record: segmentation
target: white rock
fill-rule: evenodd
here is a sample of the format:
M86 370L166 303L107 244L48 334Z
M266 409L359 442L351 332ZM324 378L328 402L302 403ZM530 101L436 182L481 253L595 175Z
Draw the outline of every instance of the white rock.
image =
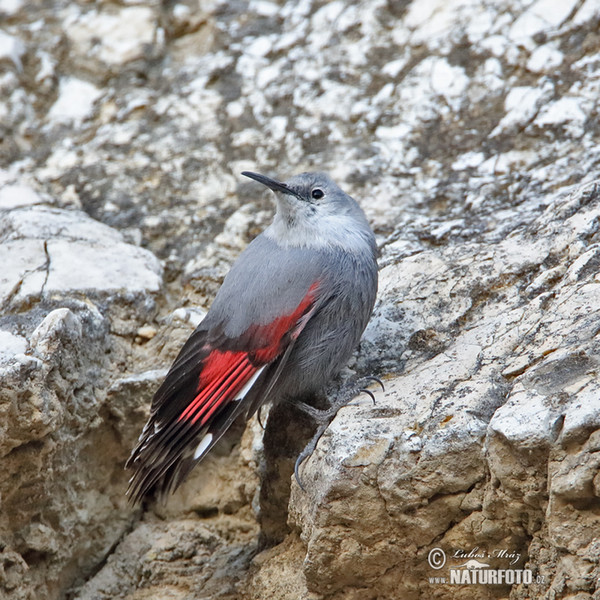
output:
M91 83L72 77L61 78L59 89L59 96L51 108L48 114L48 118L50 122L67 123L74 122L76 125L92 115L94 104L98 98L102 95L102 92Z
M43 83L50 80L54 77L55 73L56 66L56 62L52 56L46 52L40 51L38 55L40 62L40 67L36 75L36 81Z
M5 240L28 239L49 240L53 238L64 238L78 241L96 242L102 239L115 243L122 239L119 232L99 222L92 219L84 213L79 211L68 211L61 209L44 206L16 209L5 215L0 227L0 232Z
M393 126L378 126L375 132L376 137L382 140L401 140L405 135L409 133L410 127L406 124L401 124Z
M452 169L457 171L462 170L466 168L473 168L478 166L484 162L485 156L482 152L468 152L458 157L452 165Z
M407 58L398 58L400 59L395 59L385 64L381 69L382 73L392 78L395 78L407 64Z
M67 308L60 308L50 312L33 332L30 338L30 345L35 354L44 359L50 359L52 354L55 350L57 344L63 344L65 340L75 341L81 337L82 333L82 325L79 317Z
M2 30L0 30L0 60L5 59L11 60L18 69L22 70L22 62L21 60L26 50L25 44L17 37L9 34ZM0 15L2 11L2 7L0 5Z
M115 388L125 385L126 386L130 384L150 382L150 383L155 384L159 383L164 378L168 371L169 370L164 368L162 369L154 369L129 375L119 379L110 387Z
M554 44L544 44L546 45L540 46L533 51L527 63L527 68L534 72L539 73L554 69L563 63L564 55Z
M19 12L22 7L24 3L24 0L0 0L0 14L13 15Z
M583 98L571 96L563 96L563 97L543 107L535 120L536 124L542 127L549 125L569 124L571 134L575 137L579 137L585 133L584 126L591 110L593 109L593 104Z
M409 4L407 15L404 20L404 24L419 31L419 39L424 39L428 36L433 36L442 29L442 31L449 27L453 16L452 11L448 3L438 0L422 0L424 1Z
M91 10L82 15L76 15L73 21L66 30L67 34L74 45L77 53L85 57L89 56L94 57L110 65L118 66L143 57L146 46L156 41L157 27L155 14L151 8L143 6L131 6L121 8L113 12L100 12L96 10Z
M21 184L13 184L9 185L6 185L0 188L0 210L8 209L42 203L43 202L39 195L29 186Z
M0 273L0 297L3 302L12 301L21 302L30 297L38 297L44 294L66 294L79 290L87 293L134 292L157 292L162 284L162 269L157 259L148 251L125 243L119 233L79 212L43 207L31 207L12 210L4 219L0 228L0 261L8 266Z
M265 0L251 0L249 6L249 10L263 16L272 17L276 15L280 9L280 8L276 3Z
M587 22L591 20L599 14L600 14L600 5L597 0L585 0L582 6L578 10L574 17L573 22L574 25L580 25Z
M87 242L59 239L49 241L47 246L50 259L50 268L45 293L64 292L79 290L93 292L129 291L134 292L158 292L162 282L160 265L153 255L143 249L122 243L108 245L105 239L91 245Z
M14 360L15 355L23 354L27 349L27 340L23 337L16 335L4 330L0 330L0 365L4 365Z
M264 57L271 51L273 44L270 38L265 36L254 39L251 43L246 46L245 51L248 54L255 57Z
M543 31L559 27L564 22L574 9L578 0L537 0L532 4L519 16L510 29L509 36L515 42L523 44L531 48L535 46L532 37Z
M512 172L515 168L526 168L538 161L539 157L537 153L531 151L525 150L523 151L510 151L491 157L479 165L478 171L483 174L500 174Z
M9 303L12 297L20 298L23 289L25 287L27 296L41 292L45 278L45 270L47 263L47 257L44 250L44 244L42 240L18 240L0 243L0 264L4 265L0 272L0 304ZM31 279L32 283L28 284Z
M554 427L560 416L551 407L544 396L518 386L512 394L510 400L496 411L489 425L489 435L499 435L511 443L523 448L538 449L549 444L554 441Z
M457 111L462 97L470 79L466 75L462 67L450 65L445 59L432 59L431 70L431 85L434 93L441 95Z
M491 35L481 41L481 45L484 49L488 50L496 57L505 57L511 42L504 36L500 35Z
M577 438L584 437L585 432L594 429L600 429L600 387L597 381L591 381L572 398L566 410L564 421L559 440L564 446L577 441Z
M234 119L239 117L243 114L244 110L244 104L239 101L234 101L227 104L226 107L227 113L230 118Z
M548 81L543 81L539 87L533 87L523 86L513 87L506 96L504 105L506 114L490 135L494 136L512 127L526 123L534 117L544 101L549 98L553 90L552 84Z

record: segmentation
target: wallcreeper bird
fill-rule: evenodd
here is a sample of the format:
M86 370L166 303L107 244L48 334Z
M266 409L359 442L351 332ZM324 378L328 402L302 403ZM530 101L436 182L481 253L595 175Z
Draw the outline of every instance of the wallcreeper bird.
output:
M358 343L373 309L377 287L376 242L365 216L356 201L346 194L325 173L302 173L283 183L257 173L243 172L246 176L274 190L277 201L277 211L270 226L250 243L231 268L206 316L184 345L153 400L150 417L127 464L134 472L127 492L134 503L150 493L164 495L178 487L197 463L208 453L237 417L249 418L267 401L286 399L299 402L322 389L345 364ZM318 411L308 409L314 417Z

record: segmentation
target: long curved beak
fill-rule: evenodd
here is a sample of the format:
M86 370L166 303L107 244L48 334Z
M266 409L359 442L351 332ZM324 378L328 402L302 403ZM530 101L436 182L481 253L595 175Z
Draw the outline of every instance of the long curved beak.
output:
M258 182L264 185L275 192L279 192L297 197L299 195L284 183L270 178L264 175L247 171L241 172L241 174Z

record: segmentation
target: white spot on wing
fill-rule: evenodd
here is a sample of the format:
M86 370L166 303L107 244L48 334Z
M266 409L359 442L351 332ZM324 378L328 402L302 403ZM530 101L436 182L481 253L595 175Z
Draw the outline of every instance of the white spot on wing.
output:
M243 399L254 384L262 372L265 366L263 366L254 374L242 389L239 393L235 399L235 401L239 401Z
M207 433L202 439L196 449L194 453L194 459L200 458L210 445L213 439L213 434Z

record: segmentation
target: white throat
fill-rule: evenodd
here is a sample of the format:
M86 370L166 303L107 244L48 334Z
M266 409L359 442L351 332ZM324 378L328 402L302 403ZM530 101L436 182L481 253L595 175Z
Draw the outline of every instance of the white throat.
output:
M316 249L332 248L337 247L352 252L362 252L371 247L371 235L369 231L349 215L315 215L311 218L298 218L291 221L278 213L270 226L264 231L264 235L275 241L279 245L285 247L304 247Z

